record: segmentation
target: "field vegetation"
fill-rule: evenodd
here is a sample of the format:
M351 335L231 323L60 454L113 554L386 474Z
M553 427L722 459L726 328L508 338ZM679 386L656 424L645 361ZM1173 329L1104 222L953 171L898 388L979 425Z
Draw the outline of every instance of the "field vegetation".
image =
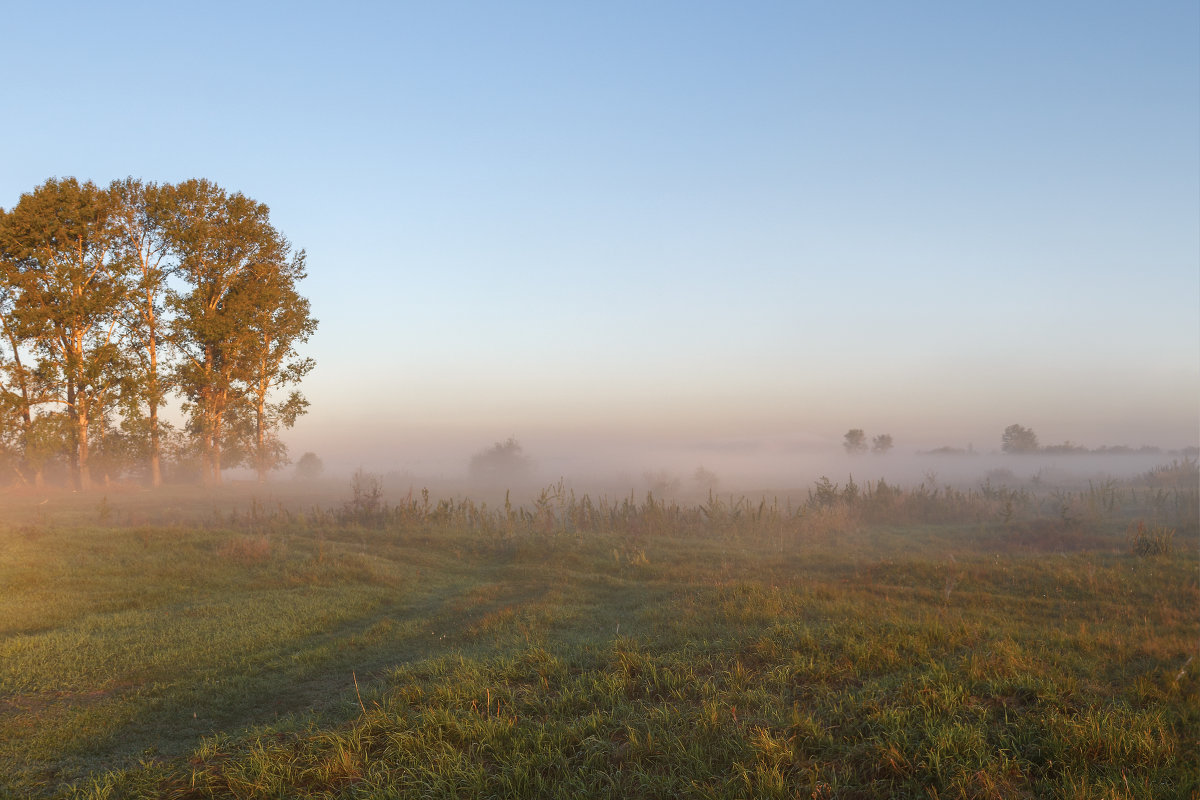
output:
M720 497L691 506L645 497L593 498L553 485L528 503L492 505L416 494L388 503L376 478L360 473L339 503L322 506L246 489L9 496L0 530L0 796L123 798L431 797L1196 798L1200 781L1200 605L1197 466L1189 460L1125 482L1108 481L1070 488L951 487L820 481L798 499Z

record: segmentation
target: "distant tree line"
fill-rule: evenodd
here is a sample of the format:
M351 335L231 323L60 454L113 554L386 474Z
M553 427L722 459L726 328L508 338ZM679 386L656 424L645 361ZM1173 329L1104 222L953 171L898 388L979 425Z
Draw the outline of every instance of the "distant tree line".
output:
M1005 428L1001 436L1001 449L1004 453L1022 455L1032 454L1043 455L1130 455L1134 454L1149 455L1164 453L1160 447L1144 445L1136 448L1123 445L1090 448L1067 441L1060 444L1041 445L1035 430L1015 423ZM970 446L965 449L946 446L918 453L929 455L974 455L976 451ZM1200 454L1200 450L1193 445L1177 451L1166 451L1182 455L1186 458L1194 458Z
M1041 445L1035 432L1031 429L1014 423L1004 429L1001 439L1001 448L1003 452L1017 454L1067 455L1080 454L1123 455L1134 454L1154 454L1162 452L1161 448L1146 445L1136 448L1123 445L1113 446L1103 446L1093 449L1067 441L1060 444ZM1197 448L1192 447L1183 449L1183 454L1190 457Z
M292 426L309 404L295 387L315 364L295 349L310 337L318 324L296 286L305 276L305 257L270 222L268 206L202 179L162 185L128 177L104 187L72 178L52 179L23 195L11 210L0 209L0 481L41 485L49 480L67 481L81 491L101 480L140 479L157 487L167 478L193 477L218 485L223 468L246 464L256 470L260 479L288 460L278 430ZM185 427L177 431L159 416L171 395L181 398Z

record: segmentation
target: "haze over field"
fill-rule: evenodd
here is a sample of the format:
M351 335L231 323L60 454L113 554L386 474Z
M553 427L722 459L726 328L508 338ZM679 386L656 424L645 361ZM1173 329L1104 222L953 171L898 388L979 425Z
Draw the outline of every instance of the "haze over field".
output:
M515 435L546 474L630 474L703 465L753 484L825 457L839 468L842 436L851 427L896 437L893 455L856 462L873 478L887 459L947 445L991 453L1008 424L1030 425L1046 444L1196 446L1200 432L1200 5L1188 2L951 4L689 3L356 4L339 11L310 4L20 5L5 10L6 124L0 128L0 207L55 175L107 182L130 175L164 183L203 177L269 205L273 224L309 256L304 292L321 327L304 350L318 365L302 384L312 409L285 438L293 456L316 451L332 472L364 467L426 475L460 475L473 452Z

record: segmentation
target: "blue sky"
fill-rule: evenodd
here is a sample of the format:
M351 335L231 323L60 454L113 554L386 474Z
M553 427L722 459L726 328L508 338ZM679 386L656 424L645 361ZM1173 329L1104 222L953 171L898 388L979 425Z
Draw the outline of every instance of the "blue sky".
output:
M900 449L971 443L994 449L1003 426L1020 421L1050 443L1191 445L1200 437L1200 10L1196 2L922 3L813 2L186 4L8 4L4 17L0 206L52 176L171 181L203 176L271 205L274 223L310 255L307 291L322 327L308 349L319 364L304 386L313 410L289 437L294 451L420 468L440 445L451 460L511 433L535 449L618 442L757 441L836 447L848 427L893 433Z

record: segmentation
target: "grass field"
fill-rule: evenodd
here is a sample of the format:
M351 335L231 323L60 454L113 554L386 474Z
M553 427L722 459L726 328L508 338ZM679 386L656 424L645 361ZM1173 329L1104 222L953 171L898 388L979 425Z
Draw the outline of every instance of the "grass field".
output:
M791 797L1200 798L1200 585L1194 464L1181 479L1047 491L818 484L802 502L716 499L688 507L641 497L597 502L553 486L523 509L417 497L389 506L366 490L329 510L235 493L4 498L7 522L0 528L0 797Z

